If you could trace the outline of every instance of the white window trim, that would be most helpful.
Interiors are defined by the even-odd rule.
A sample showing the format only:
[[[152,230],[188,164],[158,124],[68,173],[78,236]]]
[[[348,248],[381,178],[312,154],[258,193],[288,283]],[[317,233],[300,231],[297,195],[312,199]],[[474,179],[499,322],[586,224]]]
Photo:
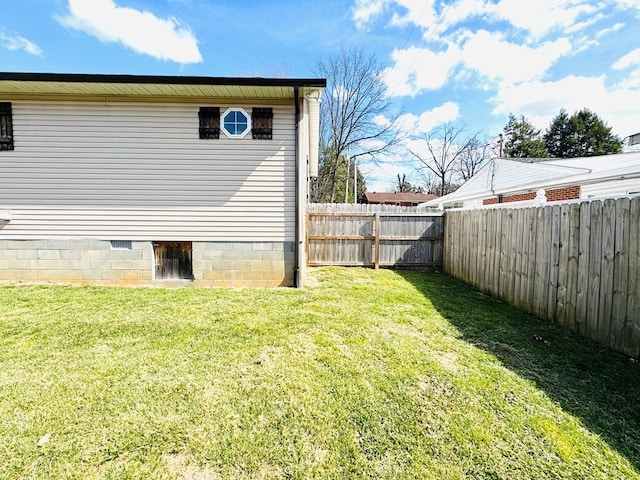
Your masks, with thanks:
[[[232,138],[244,138],[251,130],[251,115],[246,112],[243,108],[235,107],[230,107],[221,115],[220,124],[220,129],[227,137]],[[231,112],[239,112],[243,114],[247,119],[247,127],[245,131],[240,134],[233,134],[228,131],[225,127],[224,118]]]

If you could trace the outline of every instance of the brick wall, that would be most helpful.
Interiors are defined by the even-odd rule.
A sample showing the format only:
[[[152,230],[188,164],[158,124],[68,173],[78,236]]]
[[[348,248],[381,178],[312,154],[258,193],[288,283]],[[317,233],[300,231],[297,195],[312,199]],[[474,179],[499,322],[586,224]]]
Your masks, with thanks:
[[[548,190],[546,193],[547,201],[551,202],[556,201],[579,199],[580,197],[580,186],[571,186],[573,187],[568,187],[557,189]]]
[[[566,187],[555,189],[546,190],[546,198],[548,202],[576,199],[580,199],[580,186],[572,186],[570,187]],[[498,197],[492,197],[483,200],[483,205],[490,205],[500,203],[516,202],[521,201],[532,200],[536,198],[536,192],[527,192],[523,193],[503,196],[500,202]]]

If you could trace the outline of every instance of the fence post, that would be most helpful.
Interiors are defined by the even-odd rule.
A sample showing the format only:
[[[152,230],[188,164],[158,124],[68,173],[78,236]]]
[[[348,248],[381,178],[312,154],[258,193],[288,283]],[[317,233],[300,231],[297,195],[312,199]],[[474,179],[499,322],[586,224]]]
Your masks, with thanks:
[[[379,243],[380,239],[380,212],[376,211],[374,215],[374,238],[375,236],[374,245],[374,269],[378,269],[379,267],[380,247]]]
[[[306,267],[309,267],[309,258],[311,249],[310,248],[310,238],[309,240],[310,232],[310,222],[311,212],[307,212],[305,216],[305,261]]]

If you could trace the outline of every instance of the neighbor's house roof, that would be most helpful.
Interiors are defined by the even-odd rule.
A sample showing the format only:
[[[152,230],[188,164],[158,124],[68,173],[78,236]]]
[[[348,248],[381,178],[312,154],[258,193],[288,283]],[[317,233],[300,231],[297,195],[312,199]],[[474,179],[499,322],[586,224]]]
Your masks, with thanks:
[[[326,87],[326,79],[238,77],[164,76],[134,75],[71,74],[47,73],[0,73],[0,92],[4,94],[49,94],[90,95],[140,96],[153,97],[197,97],[285,99],[294,98],[295,87],[302,89],[314,89]]]
[[[565,186],[583,185],[605,181],[640,177],[640,152],[621,153],[623,154],[548,160],[540,159],[517,160],[500,158],[493,159],[484,166],[455,192],[427,202],[422,206],[446,206],[504,195],[528,192],[535,192],[540,189],[557,188]]]
[[[364,195],[366,203],[374,204],[418,203],[425,202],[436,198],[437,195],[420,193],[403,193],[381,192],[365,192]]]

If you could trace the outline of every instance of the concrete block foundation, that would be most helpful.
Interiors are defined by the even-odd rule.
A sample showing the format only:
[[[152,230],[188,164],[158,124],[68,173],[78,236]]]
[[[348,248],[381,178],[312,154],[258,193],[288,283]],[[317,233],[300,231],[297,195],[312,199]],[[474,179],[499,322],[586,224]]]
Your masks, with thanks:
[[[294,286],[295,242],[191,242],[191,261],[192,279],[157,279],[153,241],[113,242],[109,240],[79,239],[47,240],[0,240],[0,283],[42,282],[68,284],[186,286],[203,287],[267,287]]]

